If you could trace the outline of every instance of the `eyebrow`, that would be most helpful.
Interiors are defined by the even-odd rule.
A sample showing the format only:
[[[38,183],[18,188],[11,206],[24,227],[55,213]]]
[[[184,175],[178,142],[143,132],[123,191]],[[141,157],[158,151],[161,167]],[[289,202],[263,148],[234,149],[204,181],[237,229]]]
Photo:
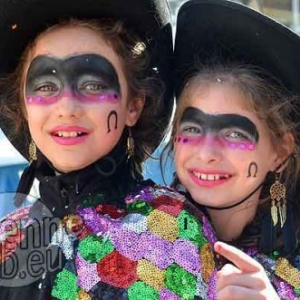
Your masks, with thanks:
[[[194,107],[188,107],[184,112],[180,121],[180,123],[188,122],[192,122],[205,127],[209,128],[214,131],[218,131],[225,128],[239,128],[243,130],[252,136],[256,143],[258,142],[259,138],[259,134],[256,126],[251,120],[244,116],[237,114],[216,114],[218,115],[204,113],[202,110]]]

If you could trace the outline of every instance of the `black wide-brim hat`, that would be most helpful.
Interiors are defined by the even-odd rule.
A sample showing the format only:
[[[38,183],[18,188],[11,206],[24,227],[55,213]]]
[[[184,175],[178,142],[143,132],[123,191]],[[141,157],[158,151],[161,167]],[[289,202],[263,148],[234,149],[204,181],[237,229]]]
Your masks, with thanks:
[[[53,25],[63,20],[72,18],[83,19],[98,19],[106,18],[118,20],[122,20],[128,28],[145,39],[148,48],[150,46],[150,69],[154,69],[153,74],[165,82],[166,88],[165,95],[156,114],[155,120],[159,126],[153,125],[157,127],[157,140],[154,142],[158,145],[162,138],[170,116],[172,111],[173,103],[173,91],[171,86],[170,75],[171,60],[173,55],[171,21],[171,15],[169,6],[167,0],[12,0],[0,0],[0,77],[6,76],[15,70],[19,62],[20,57],[28,44],[33,41],[38,34]],[[25,158],[28,158],[28,138],[23,135],[10,141]],[[0,115],[0,127],[8,138],[11,130],[10,126]]]
[[[265,70],[280,80],[287,89],[296,94],[300,94],[300,37],[289,29],[270,18],[244,5],[229,1],[221,0],[192,0],[183,4],[178,12],[176,36],[175,41],[175,56],[174,60],[175,74],[175,94],[178,96],[190,76],[196,71],[196,67],[201,69],[201,64],[217,64],[219,60],[226,63],[231,62],[238,62],[257,66]]]

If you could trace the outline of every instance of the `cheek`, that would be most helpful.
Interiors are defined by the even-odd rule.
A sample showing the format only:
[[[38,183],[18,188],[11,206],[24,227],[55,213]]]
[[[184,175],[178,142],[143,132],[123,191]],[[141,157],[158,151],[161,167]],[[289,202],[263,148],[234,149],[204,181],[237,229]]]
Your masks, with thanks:
[[[26,109],[27,117],[28,124],[31,128],[35,126],[39,127],[42,123],[44,123],[47,118],[47,116],[49,113],[47,109],[43,109],[28,107],[27,105]]]
[[[180,168],[185,162],[185,161],[189,159],[190,156],[192,156],[192,151],[186,151],[186,146],[179,143],[174,143],[174,161],[176,168]]]

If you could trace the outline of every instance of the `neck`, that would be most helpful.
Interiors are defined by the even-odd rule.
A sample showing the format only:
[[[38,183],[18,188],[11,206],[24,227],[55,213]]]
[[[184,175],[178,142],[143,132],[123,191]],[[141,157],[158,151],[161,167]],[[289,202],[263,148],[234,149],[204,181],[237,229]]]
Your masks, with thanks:
[[[235,207],[231,209],[225,211],[206,209],[214,225],[215,230],[217,235],[220,240],[230,242],[235,240],[239,238],[247,224],[251,223],[255,216],[257,207],[257,201],[253,201],[249,200],[245,203],[244,203],[239,207]]]
[[[259,200],[259,191],[253,195],[240,205],[226,210],[218,210],[206,208],[214,226],[215,230],[218,237],[221,240],[230,242],[235,240],[239,238],[243,231],[246,225],[252,222],[254,218],[256,213]]]

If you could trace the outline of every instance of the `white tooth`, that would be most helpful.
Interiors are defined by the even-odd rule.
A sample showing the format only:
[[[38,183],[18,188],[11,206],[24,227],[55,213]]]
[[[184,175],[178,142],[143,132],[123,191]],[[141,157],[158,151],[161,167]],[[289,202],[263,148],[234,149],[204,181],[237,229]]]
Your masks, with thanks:
[[[213,174],[209,174],[207,177],[207,180],[212,181],[213,181],[215,176]]]
[[[77,137],[77,132],[70,132],[69,135],[70,133],[70,137]]]
[[[200,178],[200,173],[196,172],[194,172],[194,175],[198,178]]]
[[[63,132],[63,137],[70,137],[70,133],[68,132]]]
[[[58,136],[62,137],[63,135],[63,134],[60,130],[58,133]]]
[[[220,176],[218,175],[213,176],[215,177],[215,180],[219,180],[220,178]]]
[[[200,177],[202,180],[207,180],[207,175],[205,174],[201,174]]]
[[[82,134],[82,132],[77,132],[78,135]]]

